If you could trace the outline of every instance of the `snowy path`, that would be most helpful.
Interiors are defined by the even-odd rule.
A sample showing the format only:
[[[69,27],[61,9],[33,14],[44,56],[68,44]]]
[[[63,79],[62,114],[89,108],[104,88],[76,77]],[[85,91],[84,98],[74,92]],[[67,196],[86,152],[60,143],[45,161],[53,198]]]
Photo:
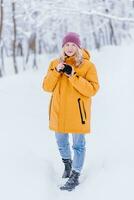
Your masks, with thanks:
[[[133,116],[134,112],[134,108],[133,104],[134,100],[134,86],[133,81],[134,73],[134,61],[133,57],[134,47],[133,45],[129,47],[118,47],[116,48],[110,47],[105,48],[99,53],[93,51],[92,55],[97,66],[100,79],[101,90],[93,100],[92,124],[93,134],[86,136],[87,144],[86,160],[80,181],[81,185],[76,188],[76,190],[71,193],[60,191],[58,187],[65,181],[60,178],[63,170],[63,168],[57,148],[53,132],[48,129],[48,106],[50,95],[42,91],[41,87],[41,83],[43,76],[43,70],[39,72],[28,72],[15,76],[10,76],[0,79],[0,157],[0,199],[3,200],[45,200],[54,200],[55,198],[59,200],[73,199],[112,200],[119,200],[134,199],[133,189],[134,181],[134,147],[133,143],[134,139]]]

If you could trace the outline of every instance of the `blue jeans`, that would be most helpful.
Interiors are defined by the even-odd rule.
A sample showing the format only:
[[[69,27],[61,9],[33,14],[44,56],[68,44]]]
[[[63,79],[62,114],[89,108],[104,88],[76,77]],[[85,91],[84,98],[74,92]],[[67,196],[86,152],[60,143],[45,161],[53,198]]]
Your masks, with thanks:
[[[84,163],[85,153],[86,148],[85,147],[85,136],[84,134],[80,134],[76,133],[77,134],[72,134],[73,142],[73,146],[72,146],[74,153],[72,165],[72,170],[76,170],[75,171],[80,173],[82,169]],[[72,159],[69,141],[69,135],[70,134],[66,133],[55,132],[56,139],[58,146],[59,151],[62,158],[67,159]]]

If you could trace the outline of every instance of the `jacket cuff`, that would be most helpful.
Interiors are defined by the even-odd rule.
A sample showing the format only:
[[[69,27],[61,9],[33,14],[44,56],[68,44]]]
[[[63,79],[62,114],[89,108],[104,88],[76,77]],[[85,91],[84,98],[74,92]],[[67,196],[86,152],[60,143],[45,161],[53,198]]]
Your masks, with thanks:
[[[54,68],[50,70],[53,71],[54,76],[59,77],[60,76],[60,72],[57,71],[56,68]]]
[[[68,77],[70,81],[74,79],[75,77],[79,77],[79,76],[75,71],[74,74],[72,76]]]

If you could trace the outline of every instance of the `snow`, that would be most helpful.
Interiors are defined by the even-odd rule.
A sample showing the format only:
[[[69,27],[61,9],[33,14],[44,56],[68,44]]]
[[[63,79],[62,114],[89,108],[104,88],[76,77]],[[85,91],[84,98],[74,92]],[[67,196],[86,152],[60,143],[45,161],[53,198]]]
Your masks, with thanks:
[[[108,47],[102,48],[100,52],[96,51],[91,52],[92,60],[96,65],[100,82],[100,89],[97,95],[93,97],[92,112],[92,133],[86,136],[86,157],[83,170],[80,179],[80,184],[73,192],[60,191],[58,187],[66,181],[61,179],[63,169],[63,165],[57,147],[53,131],[49,130],[48,125],[48,107],[51,94],[43,91],[41,87],[43,77],[47,70],[50,59],[47,57],[45,66],[41,64],[40,70],[36,71],[29,70],[18,75],[9,75],[0,79],[0,157],[0,200],[30,200],[28,199],[36,200],[51,200],[56,199],[60,200],[67,199],[72,200],[72,199],[113,200],[119,200],[134,199],[133,189],[134,181],[134,158],[133,160],[134,147],[133,143],[134,139],[133,117],[134,109],[133,105],[134,99],[133,69],[134,63],[133,55],[134,49],[134,44],[124,45],[120,47]],[[70,143],[72,144],[71,135],[70,136]]]

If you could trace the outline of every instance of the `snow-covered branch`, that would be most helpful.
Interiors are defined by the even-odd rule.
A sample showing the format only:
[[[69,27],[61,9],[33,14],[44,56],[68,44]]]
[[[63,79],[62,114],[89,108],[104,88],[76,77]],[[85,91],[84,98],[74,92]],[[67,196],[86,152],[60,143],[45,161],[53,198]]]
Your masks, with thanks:
[[[110,19],[123,22],[123,21],[130,22],[134,23],[134,18],[126,17],[122,17],[109,14],[108,14],[101,12],[93,10],[88,11],[84,11],[80,9],[69,8],[61,7],[53,6],[53,12],[58,11],[66,12],[67,15],[67,13],[69,14],[73,14],[71,15],[76,14],[80,15],[78,14],[87,15],[94,15],[99,16]],[[47,7],[44,8],[47,10]],[[60,12],[59,13],[60,15]]]
[[[94,11],[91,11],[92,16],[93,15],[97,15],[102,17],[107,18],[114,20],[124,22],[122,21],[129,22],[133,22],[134,24],[134,18],[122,17],[112,15],[103,13],[96,11],[92,10]]]

